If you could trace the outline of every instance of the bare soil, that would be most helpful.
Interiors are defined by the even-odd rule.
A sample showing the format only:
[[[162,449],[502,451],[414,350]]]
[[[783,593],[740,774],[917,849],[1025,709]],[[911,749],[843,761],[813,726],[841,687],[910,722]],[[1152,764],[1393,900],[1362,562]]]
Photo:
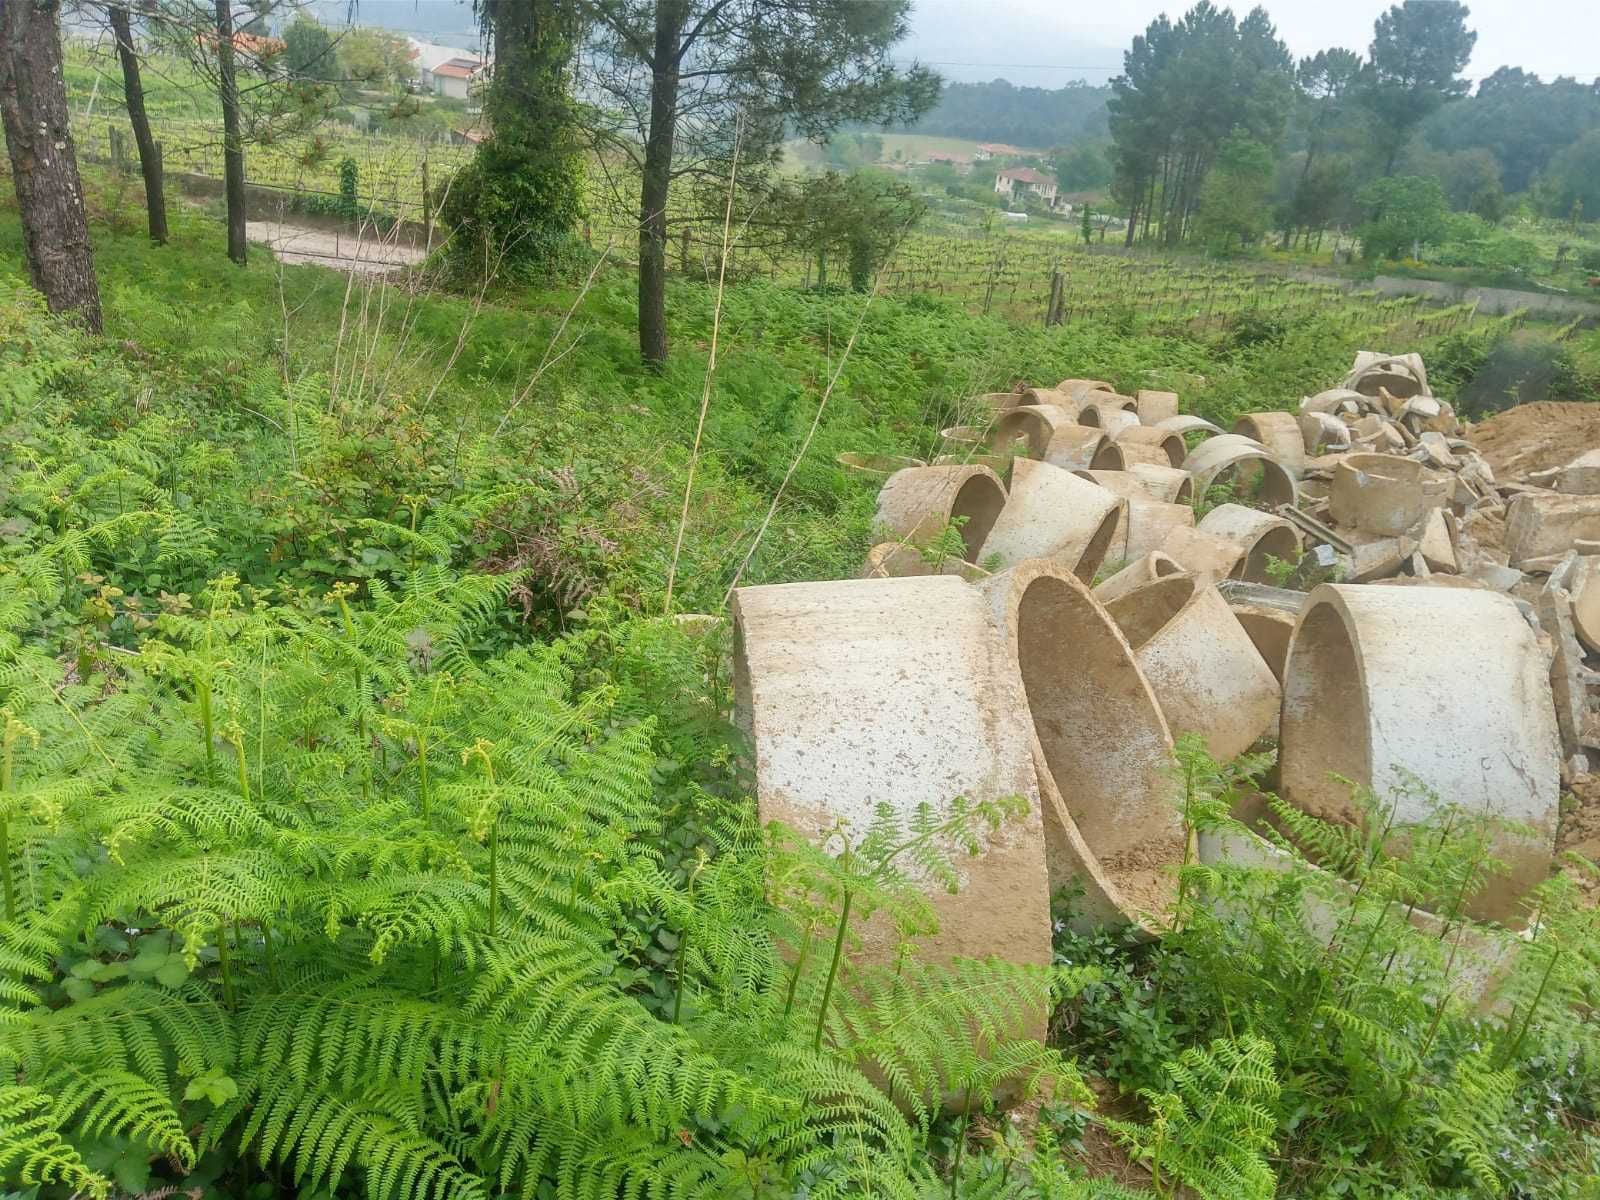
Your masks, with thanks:
[[[282,262],[292,264],[307,263],[368,274],[379,274],[419,263],[426,257],[423,249],[377,236],[360,237],[273,221],[253,221],[247,221],[247,236],[249,240],[266,244]]]
[[[1510,408],[1470,427],[1464,435],[1473,442],[1502,482],[1517,481],[1532,472],[1563,466],[1584,451],[1600,445],[1600,404],[1575,402],[1539,401]]]

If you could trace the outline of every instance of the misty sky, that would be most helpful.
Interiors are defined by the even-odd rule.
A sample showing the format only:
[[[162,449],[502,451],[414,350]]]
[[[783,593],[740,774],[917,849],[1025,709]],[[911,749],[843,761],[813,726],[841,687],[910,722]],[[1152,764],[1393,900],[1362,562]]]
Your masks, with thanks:
[[[1176,19],[1189,3],[1163,4],[1141,0],[917,0],[906,52],[928,62],[949,78],[972,81],[1002,77],[1019,84],[1055,87],[1077,77],[1100,84],[1121,71],[1121,50],[1161,11]],[[1600,0],[1467,0],[1478,39],[1468,74],[1478,79],[1502,65],[1519,65],[1548,79],[1564,73],[1588,81],[1600,74]],[[1365,53],[1375,17],[1388,7],[1388,0],[1268,0],[1264,5],[1296,58],[1338,45]],[[1242,0],[1229,6],[1241,16],[1253,5]]]

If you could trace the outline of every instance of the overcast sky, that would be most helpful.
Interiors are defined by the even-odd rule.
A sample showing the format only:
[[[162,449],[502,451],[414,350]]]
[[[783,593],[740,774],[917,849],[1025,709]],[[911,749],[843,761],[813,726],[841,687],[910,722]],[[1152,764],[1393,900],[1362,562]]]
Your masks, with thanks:
[[[951,79],[984,80],[999,77],[1021,84],[1056,87],[1073,78],[1102,84],[1121,70],[1121,51],[1162,10],[1175,20],[1190,4],[1162,4],[1136,0],[917,0],[905,53],[924,59]],[[1518,65],[1548,79],[1564,73],[1588,81],[1600,74],[1600,0],[1469,0],[1469,24],[1479,34],[1468,74],[1476,80],[1503,65]],[[1264,5],[1296,58],[1338,45],[1364,54],[1371,39],[1373,20],[1388,7],[1388,0],[1270,0]],[[1252,5],[1243,2],[1230,5],[1241,17]]]

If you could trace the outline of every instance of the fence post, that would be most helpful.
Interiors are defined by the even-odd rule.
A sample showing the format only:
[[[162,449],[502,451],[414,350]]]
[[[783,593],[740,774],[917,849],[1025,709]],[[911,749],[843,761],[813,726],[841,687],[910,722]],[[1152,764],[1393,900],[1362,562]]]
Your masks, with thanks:
[[[433,209],[431,201],[428,158],[425,151],[420,165],[422,202],[425,234],[425,253],[431,254],[431,246],[433,235]]]

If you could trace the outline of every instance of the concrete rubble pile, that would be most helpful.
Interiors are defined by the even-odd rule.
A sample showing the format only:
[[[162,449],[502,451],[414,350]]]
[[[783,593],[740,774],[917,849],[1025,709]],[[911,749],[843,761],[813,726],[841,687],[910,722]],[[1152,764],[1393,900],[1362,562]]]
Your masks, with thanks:
[[[1184,846],[1173,774],[1175,734],[1196,733],[1219,760],[1276,741],[1280,793],[1320,817],[1359,819],[1348,780],[1397,805],[1400,822],[1425,819],[1432,797],[1518,823],[1494,849],[1509,866],[1475,901],[1477,916],[1518,926],[1526,893],[1552,869],[1561,777],[1587,771],[1596,738],[1589,654],[1600,653],[1600,450],[1528,482],[1498,482],[1447,403],[1432,395],[1420,356],[1362,352],[1340,386],[1303,400],[1299,412],[1252,412],[1228,430],[1180,410],[1174,391],[1117,392],[1104,380],[1081,378],[974,398],[970,423],[945,430],[943,451],[928,462],[847,455],[849,468],[880,480],[876,544],[856,580],[740,588],[734,595],[736,709],[751,742],[761,812],[826,837],[843,823],[862,832],[883,802],[908,818],[919,806],[1023,795],[1033,815],[975,860],[951,849],[964,877],[958,896],[935,895],[942,930],[927,950],[933,957],[997,953],[1020,962],[1050,961],[1049,895],[1061,887],[1082,892],[1079,921],[1157,925],[1170,906]],[[1209,838],[1201,856],[1270,863],[1270,843]],[[889,956],[895,937],[887,927],[867,931],[867,945]],[[1488,988],[1492,964],[1473,977]]]

